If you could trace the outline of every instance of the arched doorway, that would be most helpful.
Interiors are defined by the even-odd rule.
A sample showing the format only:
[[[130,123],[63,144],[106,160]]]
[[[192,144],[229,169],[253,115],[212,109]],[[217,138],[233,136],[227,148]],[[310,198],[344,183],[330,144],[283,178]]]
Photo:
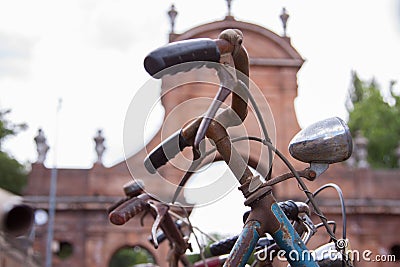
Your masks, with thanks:
[[[145,248],[141,246],[133,246],[127,245],[118,249],[112,256],[108,266],[111,267],[132,267],[141,264],[150,264],[148,266],[156,266],[155,263],[156,263],[155,258],[150,251]]]

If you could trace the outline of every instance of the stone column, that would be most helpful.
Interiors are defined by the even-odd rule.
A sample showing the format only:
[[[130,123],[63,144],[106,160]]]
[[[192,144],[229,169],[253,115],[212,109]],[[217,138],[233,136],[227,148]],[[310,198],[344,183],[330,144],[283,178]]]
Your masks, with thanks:
[[[97,133],[97,137],[96,135],[93,139],[95,143],[95,149],[97,156],[97,158],[96,163],[101,164],[102,164],[102,159],[104,152],[106,148],[104,145],[104,141],[105,139],[102,134],[102,130],[98,130]]]
[[[369,164],[367,160],[368,154],[367,146],[368,144],[368,139],[364,137],[360,131],[357,131],[354,139],[355,149],[355,154],[357,162],[357,167],[360,168],[368,168],[369,166]]]

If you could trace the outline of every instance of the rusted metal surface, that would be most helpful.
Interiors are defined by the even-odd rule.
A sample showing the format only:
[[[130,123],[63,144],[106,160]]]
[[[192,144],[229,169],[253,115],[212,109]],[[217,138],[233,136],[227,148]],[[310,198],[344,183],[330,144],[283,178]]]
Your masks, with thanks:
[[[159,211],[158,212],[162,218],[161,218],[159,226],[163,231],[167,237],[174,245],[174,249],[175,251],[179,256],[178,258],[185,253],[185,252],[188,247],[188,243],[184,240],[182,235],[168,212],[169,208],[169,206],[165,204],[159,202],[156,206]],[[158,228],[158,225],[156,225],[155,228]]]
[[[235,68],[238,72],[237,79],[244,83],[248,88],[249,82],[249,58],[246,49],[241,45],[243,40],[243,34],[239,31],[230,29],[222,32],[217,40],[215,41],[220,51],[221,55],[230,53],[233,60],[233,64],[232,68]],[[233,122],[238,121],[232,118],[239,118],[240,121],[234,125],[238,125],[244,121],[247,115],[247,96],[244,94],[239,92],[233,88],[227,88],[233,91],[231,106],[232,114],[230,114]],[[194,121],[182,129],[182,134],[185,139],[193,143],[203,117]],[[230,109],[227,109],[225,116],[230,113]]]
[[[308,250],[298,233],[295,230],[279,206],[275,202],[271,207],[273,215],[279,222],[280,226],[278,230],[274,232],[270,232],[276,243],[285,253],[285,257],[292,266],[307,266],[318,267],[314,260],[313,255]]]
[[[265,182],[266,185],[274,185],[278,183],[282,182],[286,180],[294,177],[294,174],[291,172],[287,172],[289,173],[286,173],[271,179]],[[316,175],[315,171],[311,170],[308,168],[304,169],[306,170],[297,171],[300,177],[302,177],[312,181],[313,180],[315,179]]]
[[[259,236],[258,232],[260,229],[260,223],[256,221],[248,221],[245,225],[240,236],[237,241],[228,258],[223,267],[236,267],[245,266],[260,236]]]
[[[237,83],[236,72],[232,56],[228,55],[227,59],[228,65],[223,67],[219,68],[217,72],[220,80],[220,86],[218,92],[214,98],[202,120],[195,137],[194,144],[193,143],[194,148],[198,149],[200,143],[204,138],[206,134],[208,128],[212,120],[215,116],[221,105],[231,93],[235,87]]]
[[[226,130],[222,125],[215,121],[212,121],[207,132],[207,137],[214,141],[218,151],[222,157],[241,184],[245,182],[247,179],[251,179],[253,175],[246,163],[234,146],[232,146],[230,139]]]
[[[155,220],[154,221],[151,232],[153,240],[153,244],[155,248],[158,248],[157,235],[157,231],[160,227],[172,245],[172,249],[169,261],[171,266],[178,266],[179,260],[184,260],[182,257],[190,245],[183,237],[183,236],[169,213],[169,205],[157,201],[153,199],[146,193],[143,193],[138,196],[128,199],[117,207],[109,214],[109,218],[112,223],[118,225],[122,225],[124,224],[136,215],[144,211],[149,211],[153,216]]]
[[[149,210],[149,205],[146,201],[150,199],[150,196],[146,194],[142,194],[137,197],[136,197],[129,199],[117,207],[109,214],[109,221],[116,225],[122,225],[124,224],[136,215],[145,210]]]
[[[231,43],[234,47],[232,54],[236,70],[238,70],[241,75],[238,75],[238,79],[242,81],[248,88],[249,84],[249,58],[246,49],[242,46],[243,38],[243,34],[238,30],[229,29],[222,32],[219,36],[220,39],[223,39]],[[232,97],[232,101],[231,106],[234,111],[243,123],[247,115],[247,97],[234,93]]]

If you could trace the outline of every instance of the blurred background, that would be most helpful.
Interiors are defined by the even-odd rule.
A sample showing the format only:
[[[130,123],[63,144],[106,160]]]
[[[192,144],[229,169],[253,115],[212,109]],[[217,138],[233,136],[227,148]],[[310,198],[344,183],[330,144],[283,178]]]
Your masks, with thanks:
[[[374,1],[318,1],[314,0],[244,1],[191,1],[177,0],[173,2],[157,0],[139,1],[48,1],[0,1],[0,141],[1,157],[0,186],[16,194],[23,195],[24,201],[38,211],[34,225],[28,232],[22,251],[29,247],[31,255],[40,255],[39,266],[47,261],[49,219],[53,221],[52,266],[67,266],[73,262],[79,266],[111,266],[111,256],[126,247],[146,248],[154,255],[155,251],[138,241],[146,239],[149,232],[136,227],[118,229],[108,224],[104,208],[123,194],[122,185],[131,179],[125,165],[125,157],[138,153],[132,164],[139,164],[142,148],[158,138],[157,133],[168,110],[158,103],[147,123],[145,133],[140,126],[129,151],[124,147],[123,132],[128,110],[135,93],[151,80],[143,67],[143,58],[152,50],[200,26],[227,20],[228,8],[226,3],[231,2],[231,15],[237,21],[264,28],[283,40],[287,40],[304,61],[290,78],[294,81],[292,105],[287,112],[295,114],[291,126],[283,139],[276,138],[283,149],[295,132],[318,120],[337,115],[348,122],[359,149],[349,163],[332,170],[332,176],[342,175],[336,182],[344,187],[345,196],[349,199],[351,232],[357,246],[364,248],[363,244],[370,241],[374,252],[399,255],[400,240],[389,231],[399,225],[399,207],[400,109],[399,95],[400,63],[400,3],[394,0]],[[207,231],[225,235],[239,233],[242,224],[241,217],[246,208],[239,193],[235,191],[211,206],[192,211],[193,221]],[[57,177],[55,215],[48,217],[51,206],[49,199],[51,178]],[[224,218],[230,225],[209,220],[211,214],[217,214],[228,205],[234,206]],[[290,189],[277,189],[277,197],[302,198]],[[336,208],[329,195],[324,203],[334,218],[340,218]],[[147,95],[150,104],[157,101],[161,90],[152,90]],[[178,13],[172,26],[170,14],[172,3]],[[281,17],[284,7],[289,17],[283,26]],[[217,163],[213,173],[225,172],[225,168]],[[388,229],[387,235],[381,235],[378,229]],[[266,96],[271,87],[266,83]],[[73,228],[74,235],[66,235]]]

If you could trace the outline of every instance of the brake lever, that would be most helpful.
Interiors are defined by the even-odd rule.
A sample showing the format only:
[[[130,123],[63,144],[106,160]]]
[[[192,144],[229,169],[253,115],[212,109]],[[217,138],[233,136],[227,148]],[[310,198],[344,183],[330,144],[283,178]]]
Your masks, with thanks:
[[[219,77],[220,81],[220,87],[217,94],[214,98],[209,108],[206,113],[203,117],[195,137],[193,147],[193,153],[195,158],[199,158],[201,154],[199,148],[199,144],[204,138],[206,134],[208,128],[215,115],[219,109],[221,105],[226,99],[236,86],[238,82],[237,79],[235,67],[232,56],[229,54],[225,54],[221,58],[223,65],[219,68],[217,73]]]
[[[308,242],[311,238],[317,231],[317,229],[314,224],[311,220],[311,219],[308,214],[305,213],[302,217],[301,215],[301,219],[303,223],[307,229],[307,234],[304,236],[303,241],[306,245]]]
[[[157,249],[159,245],[157,238],[157,230],[159,227],[163,231],[167,238],[173,245],[175,255],[183,255],[190,246],[187,239],[184,238],[169,214],[169,208],[170,208],[167,204],[159,203],[148,203],[150,207],[151,211],[155,213],[155,220],[152,226],[151,233],[152,238],[153,242],[153,246]]]
[[[147,215],[148,215],[149,211],[146,210],[143,214],[140,219],[140,223],[143,228],[144,225],[144,220]]]
[[[168,212],[169,208],[170,207],[161,204],[157,204],[149,203],[149,204],[152,209],[156,214],[156,217],[152,226],[151,233],[154,247],[157,249],[159,245],[157,239],[157,230],[162,222],[166,213]]]

